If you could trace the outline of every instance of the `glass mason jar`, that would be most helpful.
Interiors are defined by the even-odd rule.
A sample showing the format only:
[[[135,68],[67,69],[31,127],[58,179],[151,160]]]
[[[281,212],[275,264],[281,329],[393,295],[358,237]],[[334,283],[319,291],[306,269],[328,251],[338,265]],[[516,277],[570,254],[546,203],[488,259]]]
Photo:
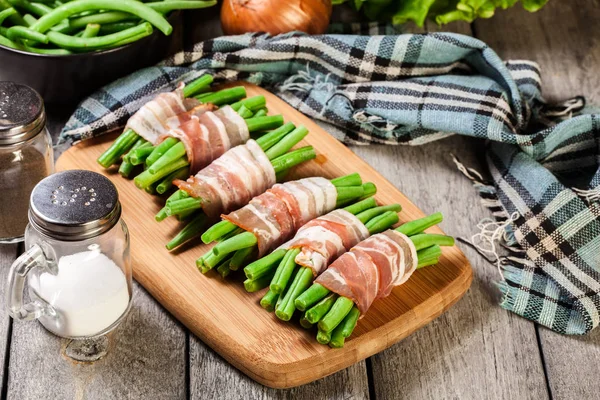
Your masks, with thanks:
[[[25,234],[25,253],[14,262],[9,273],[6,303],[10,314],[13,318],[24,320],[38,319],[45,328],[58,336],[75,339],[90,338],[106,334],[120,323],[130,309],[132,297],[132,275],[129,246],[129,234],[125,223],[121,217],[121,209],[116,188],[106,177],[90,171],[70,170],[52,175],[41,181],[32,192],[29,211],[29,222]],[[25,303],[23,292],[26,282],[28,286],[29,302]]]
[[[0,243],[12,243],[22,241],[28,219],[28,200],[31,192],[37,183],[53,172],[53,155],[51,138],[46,127],[46,118],[42,99],[34,90],[26,86],[10,82],[0,82],[0,237]]]

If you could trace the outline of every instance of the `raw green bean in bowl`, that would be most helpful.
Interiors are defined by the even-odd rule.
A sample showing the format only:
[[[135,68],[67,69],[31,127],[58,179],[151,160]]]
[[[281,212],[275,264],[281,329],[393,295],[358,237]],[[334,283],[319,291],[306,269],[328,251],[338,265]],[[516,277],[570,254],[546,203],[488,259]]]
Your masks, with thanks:
[[[120,77],[154,64],[181,49],[182,41],[182,10],[204,8],[216,5],[216,0],[170,0],[143,2],[134,0],[43,0],[0,0],[0,80],[13,81],[31,86],[43,96],[46,103],[59,105],[74,104],[96,89]]]

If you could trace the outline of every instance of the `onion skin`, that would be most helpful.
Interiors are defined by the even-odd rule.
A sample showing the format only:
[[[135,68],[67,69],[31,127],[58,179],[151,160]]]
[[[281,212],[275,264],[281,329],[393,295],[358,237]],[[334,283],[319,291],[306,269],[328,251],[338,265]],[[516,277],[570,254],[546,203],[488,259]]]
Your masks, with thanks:
[[[230,35],[242,34],[248,32],[265,32],[274,35],[297,30],[311,34],[321,34],[325,32],[329,24],[332,10],[331,0],[224,0],[221,11],[221,18],[222,28],[225,34]]]

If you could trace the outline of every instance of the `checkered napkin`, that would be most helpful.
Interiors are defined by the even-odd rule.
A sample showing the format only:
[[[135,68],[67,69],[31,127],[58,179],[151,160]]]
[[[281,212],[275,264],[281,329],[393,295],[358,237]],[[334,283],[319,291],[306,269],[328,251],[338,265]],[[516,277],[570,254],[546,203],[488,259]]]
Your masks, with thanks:
[[[173,90],[180,81],[189,82],[205,73],[212,73],[218,81],[246,80],[268,88],[301,112],[328,125],[327,129],[341,141],[350,144],[423,144],[455,133],[488,140],[487,160],[493,181],[485,181],[477,171],[455,162],[479,190],[483,203],[491,209],[494,219],[480,223],[481,232],[474,237],[474,244],[500,267],[503,277],[498,286],[503,294],[502,307],[561,333],[583,334],[600,324],[600,237],[600,209],[597,201],[600,197],[600,115],[585,110],[583,99],[576,98],[559,105],[547,105],[541,96],[539,66],[529,61],[502,61],[493,50],[475,38],[449,33],[390,35],[375,35],[381,28],[372,25],[369,35],[335,35],[309,36],[297,33],[272,37],[254,34],[219,38],[202,42],[154,67],[142,70],[103,88],[81,103],[62,133],[63,138],[85,139],[125,125],[128,118],[156,92]],[[500,244],[508,249],[507,255],[497,257]]]

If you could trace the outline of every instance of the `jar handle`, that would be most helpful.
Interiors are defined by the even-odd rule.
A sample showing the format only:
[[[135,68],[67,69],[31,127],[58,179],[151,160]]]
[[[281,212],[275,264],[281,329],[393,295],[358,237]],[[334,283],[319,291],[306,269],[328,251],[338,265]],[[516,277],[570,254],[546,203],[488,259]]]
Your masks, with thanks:
[[[6,304],[10,315],[14,318],[20,320],[31,320],[39,318],[44,315],[55,315],[55,311],[50,304],[40,301],[34,301],[23,305],[24,297],[24,290],[26,278],[28,273],[35,268],[45,268],[46,264],[46,258],[41,247],[35,244],[14,261],[10,269],[8,277],[8,286],[6,296]]]

